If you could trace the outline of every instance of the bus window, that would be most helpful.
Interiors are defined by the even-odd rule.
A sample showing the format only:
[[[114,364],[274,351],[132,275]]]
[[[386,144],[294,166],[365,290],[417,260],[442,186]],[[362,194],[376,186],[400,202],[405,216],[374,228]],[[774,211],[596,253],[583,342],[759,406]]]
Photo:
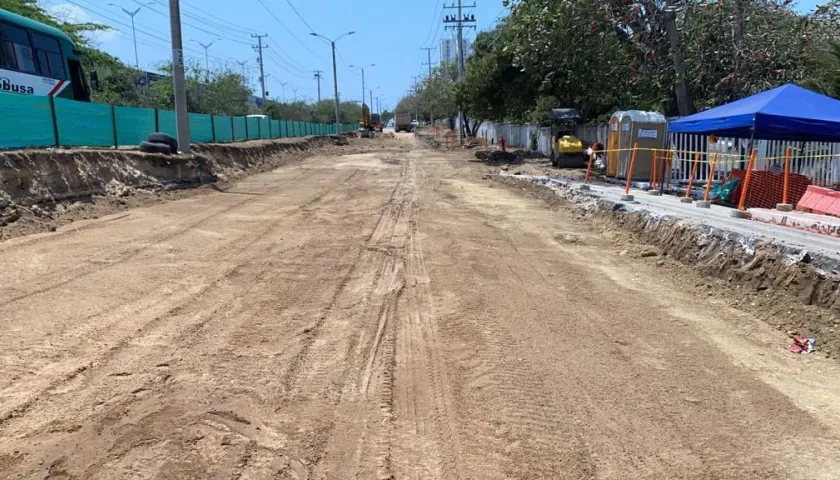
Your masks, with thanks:
[[[37,55],[41,75],[60,80],[66,79],[64,64],[59,44],[57,40],[53,38],[33,32],[32,34],[33,46]]]
[[[28,73],[37,73],[35,60],[27,31],[25,29],[4,23],[0,23],[0,42],[3,42],[4,64],[9,68],[14,69]]]

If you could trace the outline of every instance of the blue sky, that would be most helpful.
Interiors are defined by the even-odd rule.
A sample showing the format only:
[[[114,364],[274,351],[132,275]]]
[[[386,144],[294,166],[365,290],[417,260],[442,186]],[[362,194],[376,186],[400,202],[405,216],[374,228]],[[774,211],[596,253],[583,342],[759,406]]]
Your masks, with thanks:
[[[412,77],[428,71],[428,67],[420,65],[428,59],[420,47],[439,47],[432,54],[432,62],[439,62],[441,36],[452,36],[441,24],[443,0],[386,1],[290,0],[301,16],[317,32],[333,39],[350,30],[357,32],[338,41],[338,68],[339,90],[342,100],[358,100],[361,96],[361,77],[358,70],[350,69],[349,65],[377,65],[366,69],[366,89],[374,88],[384,105],[392,107],[413,83]],[[268,34],[267,43],[269,47],[264,56],[269,96],[282,97],[285,83],[285,97],[290,100],[295,96],[313,101],[317,96],[317,84],[313,76],[315,70],[323,70],[322,96],[332,98],[333,81],[330,44],[308,34],[310,30],[291,8],[288,0],[181,0],[183,36],[188,56],[204,63],[204,49],[198,43],[213,43],[209,50],[211,68],[227,65],[238,70],[242,68],[236,61],[247,62],[245,68],[256,92],[259,72],[255,52],[250,46],[256,40],[248,37],[250,33]],[[150,69],[169,58],[168,0],[106,0],[41,0],[40,4],[52,12],[75,21],[93,20],[113,27],[114,31],[95,35],[93,39],[103,49],[130,64],[135,64],[130,18],[120,7],[132,10],[148,2],[135,17],[140,67]],[[475,15],[479,30],[490,28],[504,11],[500,0],[476,0],[477,7],[467,11]],[[466,36],[475,37],[471,31]]]
[[[392,107],[412,85],[414,76],[425,73],[427,56],[421,47],[438,47],[432,54],[432,62],[439,62],[440,38],[453,35],[441,23],[444,5],[452,5],[453,0],[382,0],[378,1],[316,0],[181,0],[183,35],[188,57],[204,63],[204,50],[198,43],[213,43],[209,50],[211,69],[226,65],[237,70],[244,68],[235,62],[246,62],[244,67],[256,93],[259,73],[251,33],[268,34],[266,41],[269,47],[264,54],[268,91],[272,97],[302,98],[312,101],[317,98],[317,85],[313,75],[315,70],[323,70],[322,96],[331,98],[333,80],[330,48],[327,43],[310,35],[309,25],[317,32],[332,38],[352,30],[356,34],[340,39],[338,65],[339,90],[342,100],[359,100],[361,93],[361,75],[348,65],[377,65],[366,69],[366,87],[375,89],[384,106]],[[112,31],[97,34],[92,38],[103,49],[130,64],[135,63],[130,18],[120,7],[131,10],[144,5],[135,17],[140,67],[152,70],[161,62],[169,59],[168,0],[40,0],[40,4],[52,12],[72,21],[96,21],[114,27]],[[475,0],[477,7],[467,11],[476,16],[478,30],[490,28],[506,12],[500,0]],[[818,0],[801,0],[798,7],[803,10],[812,9]],[[467,36],[472,38],[475,34],[469,30]]]

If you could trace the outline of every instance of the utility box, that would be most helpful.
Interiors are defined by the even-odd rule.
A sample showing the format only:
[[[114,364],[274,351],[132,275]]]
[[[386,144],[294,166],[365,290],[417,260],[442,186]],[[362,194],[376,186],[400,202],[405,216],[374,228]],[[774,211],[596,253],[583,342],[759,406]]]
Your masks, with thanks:
[[[606,149],[608,162],[607,175],[618,178],[626,178],[630,167],[633,146],[637,144],[638,150],[632,175],[632,179],[649,180],[651,176],[652,164],[654,153],[652,149],[664,150],[667,142],[667,121],[662,113],[636,110],[614,112],[610,120]],[[658,163],[665,157],[664,152],[657,152]]]

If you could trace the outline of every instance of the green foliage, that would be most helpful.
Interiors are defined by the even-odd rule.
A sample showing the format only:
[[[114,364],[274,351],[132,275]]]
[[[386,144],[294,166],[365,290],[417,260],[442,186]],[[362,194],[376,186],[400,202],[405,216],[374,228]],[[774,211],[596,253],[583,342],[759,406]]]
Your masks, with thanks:
[[[701,110],[787,83],[803,84],[834,96],[840,96],[840,48],[836,42],[840,24],[840,0],[831,0],[810,13],[797,12],[791,0],[634,0],[505,0],[511,12],[495,29],[478,34],[463,78],[449,84],[455,88],[441,89],[438,85],[447,79],[438,71],[424,81],[416,93],[403,98],[399,108],[411,106],[425,112],[442,104],[441,111],[456,111],[459,107],[473,117],[497,121],[545,123],[549,107],[577,107],[587,120],[603,120],[616,110],[634,109],[657,110],[669,116],[678,115],[676,66],[680,64],[685,70],[684,104]]]
[[[335,108],[333,99],[325,99],[320,102],[310,104],[300,101],[286,103],[273,100],[268,101],[263,110],[265,114],[273,118],[279,119],[331,124],[335,123]],[[360,122],[362,113],[360,105],[352,102],[340,102],[339,107],[339,113],[340,123],[347,124]]]

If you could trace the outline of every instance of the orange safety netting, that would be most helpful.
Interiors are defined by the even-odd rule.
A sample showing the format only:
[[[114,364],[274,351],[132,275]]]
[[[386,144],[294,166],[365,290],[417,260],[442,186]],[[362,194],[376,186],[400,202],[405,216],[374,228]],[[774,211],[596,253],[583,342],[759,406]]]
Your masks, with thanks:
[[[745,208],[774,208],[783,201],[784,177],[783,172],[765,171],[753,171],[745,204]],[[806,176],[790,172],[789,179],[788,203],[796,205],[811,184],[811,180]],[[728,180],[741,179],[740,183],[732,192],[729,198],[724,200],[731,203],[737,203],[740,198],[743,181],[746,171],[741,169],[732,169]]]

